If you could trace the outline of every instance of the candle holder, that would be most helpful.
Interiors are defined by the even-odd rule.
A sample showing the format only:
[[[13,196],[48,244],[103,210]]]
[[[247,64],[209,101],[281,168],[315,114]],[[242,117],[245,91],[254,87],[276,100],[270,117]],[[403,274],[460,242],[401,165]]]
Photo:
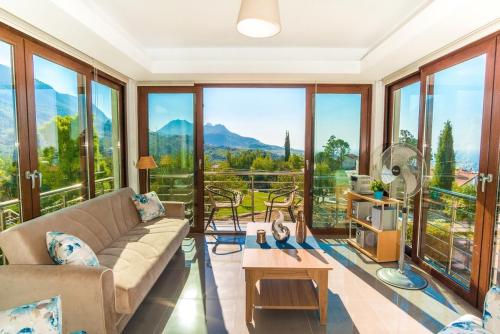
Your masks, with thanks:
[[[262,244],[266,243],[266,231],[262,229],[258,229],[260,230],[257,230],[257,237],[256,239],[257,243]]]

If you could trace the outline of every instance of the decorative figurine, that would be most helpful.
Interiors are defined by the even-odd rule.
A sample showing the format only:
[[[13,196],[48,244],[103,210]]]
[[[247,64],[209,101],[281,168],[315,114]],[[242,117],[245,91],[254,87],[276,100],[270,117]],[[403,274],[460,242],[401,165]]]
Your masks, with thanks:
[[[280,210],[279,213],[279,217],[273,221],[272,226],[272,232],[273,236],[276,240],[276,241],[285,243],[289,238],[290,234],[290,232],[289,228],[283,225],[284,218],[283,214]]]

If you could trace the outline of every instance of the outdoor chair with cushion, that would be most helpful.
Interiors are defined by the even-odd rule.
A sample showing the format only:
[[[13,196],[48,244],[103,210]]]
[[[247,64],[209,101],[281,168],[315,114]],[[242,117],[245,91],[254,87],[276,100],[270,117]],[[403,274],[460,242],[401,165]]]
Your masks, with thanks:
[[[295,197],[298,187],[285,187],[271,191],[268,196],[268,200],[264,202],[266,209],[265,217],[264,221],[267,222],[271,220],[272,211],[274,208],[283,209],[287,209],[289,214],[291,218],[294,223],[296,222],[293,210],[294,206]]]
[[[214,217],[216,212],[221,209],[231,208],[233,223],[235,231],[240,230],[241,232],[241,227],[240,227],[237,209],[241,205],[243,198],[240,192],[211,185],[204,187],[209,196],[211,207],[211,211],[208,220],[206,224],[205,231],[211,223],[215,231],[216,227]]]

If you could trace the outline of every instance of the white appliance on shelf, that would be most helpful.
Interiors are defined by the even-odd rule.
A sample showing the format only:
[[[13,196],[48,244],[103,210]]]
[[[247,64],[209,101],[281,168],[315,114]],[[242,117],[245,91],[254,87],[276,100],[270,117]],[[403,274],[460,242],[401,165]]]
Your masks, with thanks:
[[[373,194],[373,192],[370,187],[371,185],[372,178],[368,175],[352,175],[350,178],[352,191],[364,195],[369,195]]]

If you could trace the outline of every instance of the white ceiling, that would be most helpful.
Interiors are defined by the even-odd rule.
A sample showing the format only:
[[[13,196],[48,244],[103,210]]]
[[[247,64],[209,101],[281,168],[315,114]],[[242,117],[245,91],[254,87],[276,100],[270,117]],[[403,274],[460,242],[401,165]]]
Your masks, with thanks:
[[[240,0],[0,0],[0,7],[7,13],[12,14],[135,80],[250,81],[299,81],[370,82],[380,79],[420,58],[485,26],[500,22],[500,0],[490,0],[280,0],[282,32],[270,39],[253,39],[240,35],[235,28]]]
[[[346,48],[371,48],[392,32],[407,19],[415,14],[417,10],[431,1],[424,0],[280,0],[282,30],[276,37],[265,39],[253,39],[239,34],[235,27],[239,9],[240,0],[150,0],[146,1],[128,0],[100,0],[94,2],[97,10],[118,25],[146,49],[152,49],[178,47],[313,47]]]

